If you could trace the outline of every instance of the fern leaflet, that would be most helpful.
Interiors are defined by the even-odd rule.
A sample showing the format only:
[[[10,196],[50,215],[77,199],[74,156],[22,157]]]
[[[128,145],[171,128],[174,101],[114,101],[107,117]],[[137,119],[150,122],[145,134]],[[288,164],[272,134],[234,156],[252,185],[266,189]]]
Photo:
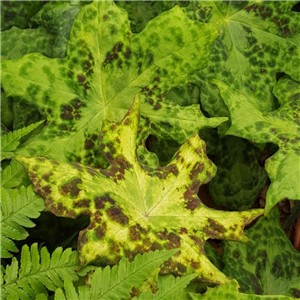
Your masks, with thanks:
[[[145,300],[182,300],[189,299],[188,295],[185,288],[190,283],[192,279],[196,278],[198,276],[195,274],[192,274],[177,278],[172,275],[160,276],[158,280],[158,291],[156,294],[152,294],[150,290],[148,290],[140,295],[138,298],[134,298],[132,299]]]
[[[36,225],[29,219],[39,217],[41,211],[44,210],[44,201],[41,197],[34,193],[32,186],[26,188],[23,186],[19,189],[8,190],[10,189],[1,188],[1,241],[2,239],[1,248],[1,258],[7,258],[12,257],[12,254],[8,251],[19,252],[12,240],[22,240],[26,238],[28,234],[24,227],[30,228]]]
[[[22,184],[25,178],[29,178],[24,168],[18,161],[14,160],[13,160],[10,165],[7,166],[1,173],[1,187],[3,187],[7,189],[17,187]]]
[[[20,142],[20,139],[31,132],[41,124],[45,121],[44,120],[32,124],[26,127],[10,132],[9,133],[2,136],[1,137],[1,160],[12,157],[12,152],[19,146]]]
[[[142,255],[138,254],[132,262],[128,262],[125,258],[122,258],[118,265],[113,267],[97,268],[91,278],[91,289],[87,286],[78,286],[78,293],[74,286],[70,281],[66,281],[64,287],[65,292],[61,289],[58,289],[55,294],[55,300],[105,300],[126,299],[130,298],[130,292],[133,287],[140,287],[143,283],[151,274],[154,270],[171,257],[179,250],[174,249],[173,250],[169,250],[150,252]]]
[[[46,247],[43,247],[39,253],[37,242],[29,248],[26,244],[22,247],[20,267],[17,260],[14,256],[11,265],[7,265],[5,271],[2,270],[1,275],[4,280],[1,287],[1,299],[21,299],[23,300],[36,299],[38,294],[43,294],[47,295],[47,290],[56,291],[58,287],[63,287],[64,281],[68,280],[75,281],[79,279],[78,274],[74,271],[79,265],[78,253],[69,248],[63,251],[61,247],[56,248],[51,257]],[[43,300],[43,296],[39,295],[38,298]]]

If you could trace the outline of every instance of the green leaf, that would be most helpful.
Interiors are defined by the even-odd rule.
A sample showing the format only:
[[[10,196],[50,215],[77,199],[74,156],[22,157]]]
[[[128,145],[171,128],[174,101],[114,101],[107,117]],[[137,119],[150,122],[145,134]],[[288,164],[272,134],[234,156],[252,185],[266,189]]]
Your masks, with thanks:
[[[260,190],[265,186],[267,177],[263,168],[261,168],[258,162],[260,151],[249,142],[245,140],[230,136],[224,138],[222,142],[220,151],[214,161],[218,168],[217,173],[209,185],[210,194],[216,204],[225,206],[233,210],[243,210],[251,208],[257,197]]]
[[[55,299],[80,300],[100,300],[108,299],[106,300],[121,299],[129,299],[132,288],[139,288],[145,280],[150,276],[152,272],[164,262],[171,258],[177,251],[176,248],[175,250],[161,251],[150,252],[142,255],[138,254],[132,262],[129,262],[126,258],[122,258],[118,265],[111,268],[108,266],[104,268],[97,268],[91,276],[91,281],[89,282],[89,286],[79,286],[78,294],[70,280],[65,282],[64,287],[65,293],[60,289],[55,292]],[[194,278],[196,275],[190,275],[189,278]]]
[[[90,3],[92,1],[50,1],[43,6],[31,19],[31,23],[32,22],[47,29],[47,31],[56,36],[55,41],[53,45],[53,57],[65,57],[67,52],[67,45],[69,40],[71,28],[73,22],[76,17],[82,6]]]
[[[238,281],[240,286],[240,292],[248,294],[271,295],[284,295],[298,298],[300,294],[300,276],[299,272],[300,264],[300,253],[295,250],[285,232],[281,227],[278,208],[274,208],[266,218],[260,218],[253,227],[246,231],[249,238],[248,242],[244,244],[237,242],[224,242],[223,254],[225,266],[223,272]]]
[[[28,177],[23,166],[18,162],[15,160],[13,160],[10,165],[7,166],[1,173],[1,187],[8,189],[17,187],[19,186],[26,181],[27,177]]]
[[[14,26],[21,28],[29,28],[29,20],[45,3],[45,1],[1,1],[1,31],[6,30]]]
[[[39,121],[24,128],[10,132],[9,133],[2,136],[1,137],[1,160],[11,157],[15,153],[12,153],[16,150],[20,143],[20,139],[25,136],[31,132],[41,124],[45,121]]]
[[[188,284],[196,277],[196,274],[190,274],[192,275],[188,275],[180,277],[175,278],[173,275],[161,276],[159,277],[158,284],[158,291],[156,294],[152,294],[149,290],[141,294],[138,298],[138,300],[175,300],[180,299],[182,300],[189,299],[187,293],[185,289]]]
[[[63,251],[61,247],[56,248],[51,256],[45,246],[39,252],[37,243],[35,243],[29,248],[26,244],[22,247],[20,267],[16,257],[13,258],[11,265],[7,265],[5,270],[2,276],[4,276],[4,282],[1,286],[1,293],[2,299],[6,299],[8,297],[16,297],[16,299],[36,299],[37,294],[47,294],[47,290],[54,291],[59,287],[63,287],[65,280],[71,281],[75,281],[79,278],[75,271],[79,264],[78,255],[76,251],[73,251],[69,248]]]
[[[143,253],[151,250],[180,248],[180,253],[161,269],[163,273],[182,274],[196,272],[199,279],[219,283],[229,281],[205,256],[204,245],[208,238],[248,241],[243,232],[243,227],[262,214],[262,210],[253,210],[242,212],[224,212],[211,209],[202,204],[197,194],[200,185],[209,182],[216,172],[216,168],[205,154],[205,143],[195,134],[178,150],[173,159],[167,166],[151,168],[139,162],[136,152],[136,139],[139,122],[139,102],[135,101],[121,123],[108,121],[104,123],[100,136],[100,147],[111,166],[107,169],[98,169],[75,163],[60,163],[43,157],[29,158],[18,156],[18,160],[24,165],[35,187],[36,192],[40,193],[46,201],[46,209],[59,216],[75,218],[81,214],[90,215],[90,226],[79,233],[78,247],[82,266],[95,260],[100,263],[114,264],[124,256],[131,259],[138,253]]]
[[[81,8],[73,24],[66,59],[50,59],[38,54],[28,54],[18,60],[2,61],[2,83],[7,96],[20,97],[35,105],[48,122],[44,129],[30,144],[17,151],[23,155],[43,154],[60,161],[79,161],[99,167],[103,161],[97,145],[97,138],[104,119],[121,121],[137,93],[140,97],[142,105],[142,116],[146,125],[159,136],[168,136],[181,144],[202,127],[216,127],[227,118],[205,118],[199,109],[199,105],[183,107],[164,100],[166,93],[174,87],[184,86],[188,83],[187,78],[189,73],[205,67],[209,56],[209,47],[217,34],[213,27],[191,21],[178,6],[160,15],[148,23],[144,31],[138,34],[131,34],[126,12],[111,1],[97,1]]]
[[[35,219],[39,217],[41,211],[44,210],[44,200],[33,192],[32,185],[26,189],[23,185],[20,189],[8,190],[2,187],[1,188],[1,237],[2,241],[1,246],[1,257],[4,258],[12,257],[12,254],[8,251],[17,252],[19,251],[11,240],[22,240],[26,238],[28,234],[24,227],[34,227],[35,225],[30,219],[34,218]]]
[[[253,98],[248,100],[260,110],[266,112],[276,109],[276,101],[271,91],[276,83],[276,76],[278,72],[285,73],[295,80],[300,81],[300,74],[298,70],[300,62],[300,18],[299,13],[292,11],[292,7],[298,2],[295,1],[192,1],[186,11],[190,18],[219,27],[220,35],[211,48],[211,55],[207,68],[199,73],[195,81],[201,85],[201,100],[204,110],[208,112],[211,117],[220,116],[228,116],[228,111],[216,88],[207,81],[214,79],[222,81],[243,94],[252,94]]]
[[[12,27],[12,28],[1,33],[1,59],[14,59],[19,58],[28,53],[37,52],[41,53],[46,56],[52,57],[53,47],[55,36],[47,31],[47,30],[41,27],[34,29],[21,29],[16,27]]]
[[[232,125],[226,134],[234,135],[249,139],[257,143],[263,143],[268,142],[273,143],[279,146],[279,150],[265,162],[265,168],[272,183],[267,191],[266,206],[265,210],[267,214],[274,205],[285,198],[296,200],[300,200],[300,188],[299,184],[300,172],[300,150],[300,123],[299,119],[300,111],[300,84],[288,78],[282,78],[277,84],[274,89],[274,94],[277,98],[281,107],[276,110],[268,113],[264,113],[257,109],[253,103],[255,100],[251,94],[242,94],[231,88],[221,82],[215,82],[220,90],[222,96],[230,111]]]
[[[168,10],[177,5],[184,6],[186,3],[179,1],[116,1],[116,4],[120,7],[124,8],[128,13],[128,15],[132,32],[137,33],[142,31],[150,20],[157,16],[164,11]]]
[[[196,294],[194,293],[190,293],[192,300],[295,300],[295,298],[286,296],[276,295],[269,296],[267,295],[260,295],[240,293],[238,289],[240,287],[239,286],[236,280],[234,280],[226,284],[222,285],[221,285],[215,288],[208,288],[207,292],[203,295]]]

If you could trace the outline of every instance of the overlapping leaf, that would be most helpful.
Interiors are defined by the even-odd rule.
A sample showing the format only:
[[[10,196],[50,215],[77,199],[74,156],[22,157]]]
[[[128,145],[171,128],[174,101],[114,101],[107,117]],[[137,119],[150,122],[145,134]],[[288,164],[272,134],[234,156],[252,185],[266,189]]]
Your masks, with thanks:
[[[260,190],[265,186],[267,177],[265,172],[258,163],[258,159],[261,151],[258,149],[249,142],[245,140],[230,136],[223,139],[219,153],[214,161],[218,168],[217,173],[213,180],[210,183],[209,188],[210,194],[216,204],[223,205],[233,210],[242,210],[251,208]]]
[[[210,60],[206,69],[198,73],[199,78],[194,79],[201,84],[201,99],[203,107],[211,116],[224,116],[228,115],[227,109],[219,95],[218,90],[207,81],[213,79],[221,80],[241,92],[250,93],[254,96],[253,103],[258,109],[266,112],[276,108],[272,91],[276,81],[276,75],[279,71],[289,75],[295,80],[300,80],[299,66],[300,62],[300,29],[299,14],[291,9],[298,2],[294,1],[193,1],[187,9],[187,13],[191,18],[205,23],[218,25],[221,34],[212,46]]]
[[[283,229],[281,228],[278,209],[274,208],[267,218],[260,218],[255,225],[246,232],[249,239],[248,243],[230,242],[224,242],[224,257],[225,267],[222,271],[229,276],[236,279],[239,283],[241,293],[264,295],[272,295],[276,296],[283,295],[298,298],[300,297],[300,275],[299,271],[300,265],[300,253],[295,250]]]
[[[274,296],[274,295],[267,296],[269,295],[263,295],[247,294],[239,292],[239,286],[237,281],[233,279],[233,281],[215,288],[208,288],[207,292],[206,293],[202,295],[193,293],[190,293],[192,300],[295,300],[295,298],[293,297],[278,295]]]
[[[115,264],[121,257],[125,256],[131,259],[138,253],[148,252],[150,250],[179,248],[181,252],[165,265],[161,272],[179,274],[196,272],[201,280],[219,283],[229,280],[205,257],[204,244],[208,238],[224,239],[246,241],[246,237],[243,233],[243,227],[261,214],[263,210],[253,210],[242,212],[228,212],[216,211],[203,205],[197,196],[199,185],[209,182],[216,172],[215,167],[205,154],[205,144],[196,134],[183,144],[171,162],[165,167],[151,168],[139,162],[136,153],[136,138],[138,129],[139,103],[135,101],[121,123],[109,122],[104,123],[100,136],[100,147],[111,166],[107,169],[101,170],[78,164],[61,163],[41,157],[34,158],[18,157],[19,161],[23,163],[38,193],[44,197],[47,209],[58,216],[77,218],[82,213],[90,216],[90,226],[79,234],[78,247],[81,263],[85,264],[95,260],[107,264]]]
[[[230,88],[226,84],[219,82],[216,83],[227,106],[230,112],[232,125],[226,133],[249,139],[258,143],[270,142],[279,145],[279,151],[267,160],[265,166],[267,172],[271,180],[271,184],[267,193],[266,214],[277,203],[285,198],[296,200],[300,200],[300,133],[300,84],[288,78],[282,78],[274,88],[274,94],[278,99],[280,106],[277,110],[268,113],[264,113],[257,109],[253,103],[255,100],[251,94],[242,94]]]
[[[98,166],[102,163],[96,141],[103,119],[121,120],[138,92],[142,102],[142,115],[145,119],[145,124],[158,135],[163,136],[167,135],[181,143],[202,127],[215,127],[226,119],[207,119],[200,113],[198,104],[184,107],[163,101],[166,93],[172,88],[187,84],[187,75],[195,70],[205,68],[208,59],[210,43],[216,38],[216,32],[212,27],[192,21],[177,7],[162,14],[148,23],[144,31],[138,34],[131,34],[127,13],[110,1],[97,1],[82,8],[74,21],[70,35],[66,59],[50,59],[38,54],[27,55],[18,60],[3,61],[2,66],[2,84],[8,96],[20,97],[35,105],[48,122],[41,134],[18,152],[27,155],[45,154],[60,161],[73,160]]]

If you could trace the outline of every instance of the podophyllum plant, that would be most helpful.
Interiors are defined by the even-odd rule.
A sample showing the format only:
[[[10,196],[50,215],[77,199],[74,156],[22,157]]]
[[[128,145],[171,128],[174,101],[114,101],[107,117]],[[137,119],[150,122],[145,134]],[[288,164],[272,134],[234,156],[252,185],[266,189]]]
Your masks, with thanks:
[[[289,224],[295,222],[300,201],[300,78],[299,17],[297,2],[243,1],[148,2],[78,1],[2,1],[1,66],[2,100],[1,173],[1,299],[219,299],[300,299],[300,255],[281,226],[278,204],[287,199],[296,206],[290,211]],[[264,204],[260,208],[257,200],[260,190],[269,186]],[[263,152],[269,155],[263,166],[258,164]]]

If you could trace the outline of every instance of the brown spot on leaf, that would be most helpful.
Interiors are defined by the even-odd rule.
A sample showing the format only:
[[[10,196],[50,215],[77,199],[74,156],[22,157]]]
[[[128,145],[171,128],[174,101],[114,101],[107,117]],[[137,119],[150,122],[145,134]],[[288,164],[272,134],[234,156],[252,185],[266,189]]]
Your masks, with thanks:
[[[82,83],[86,80],[85,79],[84,75],[80,74],[77,76],[79,82]]]
[[[100,226],[96,228],[96,233],[97,237],[101,239],[102,238],[105,236],[106,231],[107,227],[106,223],[102,223],[99,225]]]
[[[76,197],[78,196],[81,189],[79,189],[77,185],[82,183],[82,180],[80,178],[76,178],[72,180],[72,181],[61,186],[61,193],[64,195],[70,194],[72,197]]]
[[[83,200],[79,200],[75,202],[74,203],[74,207],[85,207],[89,208],[90,204],[90,200],[88,199],[81,199]]]
[[[96,197],[94,200],[95,205],[97,209],[103,209],[105,207],[105,203],[109,203],[114,206],[115,202],[109,195],[110,194],[106,194],[100,197]]]
[[[107,213],[110,218],[111,219],[117,222],[122,225],[124,225],[128,224],[129,220],[129,218],[125,215],[120,207],[111,207],[107,209]]]

